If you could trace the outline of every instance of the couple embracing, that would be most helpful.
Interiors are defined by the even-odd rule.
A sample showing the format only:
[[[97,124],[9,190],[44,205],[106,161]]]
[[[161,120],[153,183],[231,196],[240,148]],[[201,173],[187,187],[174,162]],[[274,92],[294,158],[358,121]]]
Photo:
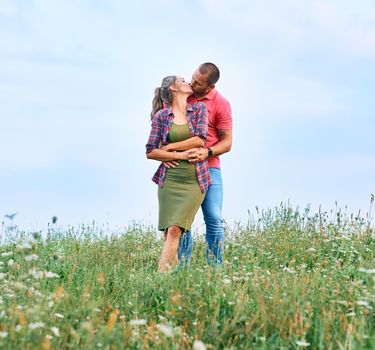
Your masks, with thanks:
[[[207,256],[207,263],[221,264],[223,259],[224,237],[224,229],[222,215],[223,189],[219,156],[231,150],[232,141],[232,120],[230,104],[214,87],[221,73],[214,63],[202,63],[194,73],[190,84],[178,76],[168,76],[163,79],[160,87],[156,88],[152,105],[151,120],[151,132],[146,147],[147,158],[162,161],[152,180],[158,185],[159,215],[158,229],[164,232],[164,244],[159,263],[159,272],[169,271],[179,261],[188,264],[192,251],[193,243],[191,225],[198,210],[201,206],[206,226]]]

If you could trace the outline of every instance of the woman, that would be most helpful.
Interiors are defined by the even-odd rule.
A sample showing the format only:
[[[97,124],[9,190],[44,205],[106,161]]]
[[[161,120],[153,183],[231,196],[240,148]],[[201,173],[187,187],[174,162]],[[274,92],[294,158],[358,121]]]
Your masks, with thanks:
[[[152,128],[146,148],[147,158],[162,161],[180,161],[176,167],[168,168],[162,163],[153,177],[153,181],[158,184],[159,216],[158,229],[164,231],[165,241],[159,263],[159,272],[165,272],[172,268],[177,262],[177,251],[181,234],[185,231],[189,231],[196,213],[203,201],[206,192],[211,182],[207,160],[194,164],[189,163],[189,149],[204,146],[207,135],[208,119],[206,108],[202,102],[191,105],[187,104],[187,97],[193,93],[191,87],[183,78],[175,76],[169,76],[164,78],[160,87],[156,88],[152,106]]]

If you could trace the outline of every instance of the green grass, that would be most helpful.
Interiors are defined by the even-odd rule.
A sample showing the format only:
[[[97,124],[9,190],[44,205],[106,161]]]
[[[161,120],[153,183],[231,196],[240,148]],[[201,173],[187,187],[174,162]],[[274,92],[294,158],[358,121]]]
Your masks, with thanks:
[[[79,233],[71,229],[64,232],[51,231],[47,239],[38,238],[23,249],[19,238],[0,247],[0,349],[190,349],[205,345],[206,349],[375,349],[375,248],[374,231],[369,222],[358,217],[347,216],[341,212],[310,214],[308,210],[301,212],[282,205],[277,208],[259,213],[259,217],[226,232],[225,262],[223,268],[208,267],[205,262],[205,243],[203,237],[196,237],[193,258],[190,268],[165,274],[156,273],[162,242],[150,228],[134,228],[121,235],[109,237],[99,234],[94,228],[84,227]],[[58,277],[47,278],[45,271],[56,273]],[[26,261],[31,254],[38,256],[38,260]]]

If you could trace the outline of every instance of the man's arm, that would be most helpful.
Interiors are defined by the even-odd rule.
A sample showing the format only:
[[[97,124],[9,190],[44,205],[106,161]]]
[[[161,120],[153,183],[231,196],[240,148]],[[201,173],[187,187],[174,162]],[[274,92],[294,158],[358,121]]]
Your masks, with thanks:
[[[218,129],[218,133],[220,141],[211,147],[210,147],[212,151],[214,156],[219,156],[230,151],[232,146],[232,130],[226,130]],[[196,148],[188,151],[189,157],[189,163],[196,163],[205,160],[208,156],[208,148]]]
[[[219,129],[218,132],[219,137],[220,141],[215,144],[214,146],[210,147],[213,151],[213,155],[218,156],[219,156],[230,151],[232,146],[232,131],[230,130],[225,130]]]

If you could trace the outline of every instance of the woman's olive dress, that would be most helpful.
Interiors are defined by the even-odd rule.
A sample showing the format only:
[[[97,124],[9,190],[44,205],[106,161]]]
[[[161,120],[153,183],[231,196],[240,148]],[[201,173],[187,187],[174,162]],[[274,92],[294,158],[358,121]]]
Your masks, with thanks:
[[[158,230],[164,230],[171,226],[175,225],[181,227],[183,231],[189,231],[195,216],[204,199],[205,193],[201,192],[196,172],[196,165],[180,159],[179,164],[176,168],[167,168],[164,186],[158,188],[159,212],[159,219]],[[168,136],[168,142],[172,143],[182,141],[190,138],[188,124],[180,125],[172,123]]]

